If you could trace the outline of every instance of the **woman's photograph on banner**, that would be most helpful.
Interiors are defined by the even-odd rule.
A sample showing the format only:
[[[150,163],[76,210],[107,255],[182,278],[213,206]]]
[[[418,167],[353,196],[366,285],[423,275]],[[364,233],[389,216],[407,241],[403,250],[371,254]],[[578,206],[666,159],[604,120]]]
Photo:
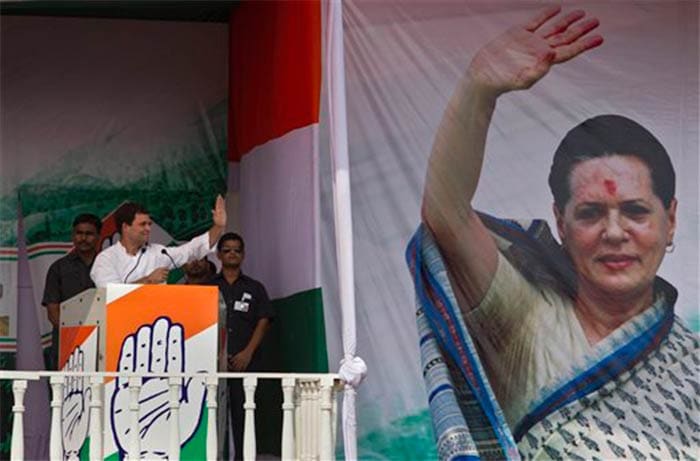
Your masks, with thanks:
[[[448,103],[436,133],[428,164],[421,211],[423,223],[410,243],[407,254],[415,284],[424,376],[440,459],[478,455],[489,459],[512,458],[596,459],[675,459],[696,457],[700,444],[698,367],[700,356],[697,334],[675,312],[678,290],[658,272],[664,258],[675,250],[679,201],[676,191],[676,171],[667,149],[652,131],[627,114],[605,113],[585,118],[567,131],[554,151],[548,173],[554,229],[543,219],[504,219],[477,208],[473,201],[485,160],[490,154],[486,141],[490,128],[499,99],[508,93],[547,85],[548,73],[608,45],[599,19],[584,12],[553,6],[539,10],[478,49]],[[518,182],[519,176],[504,176],[504,182]],[[611,47],[619,41],[612,31]]]
[[[700,447],[700,142],[700,1],[572,0],[342,0],[191,2],[152,9],[110,3],[96,12],[91,2],[0,2],[0,375],[0,459],[98,458],[207,458],[412,460],[515,459],[699,459]],[[170,248],[194,240],[209,244],[185,266]],[[100,292],[91,308],[105,315],[93,337],[87,299],[94,285]],[[220,234],[241,237],[230,249],[207,239],[214,219]],[[179,373],[228,373],[207,384]],[[31,369],[23,404],[12,383],[24,380]],[[108,373],[102,384],[69,373]],[[75,327],[77,341],[64,341],[59,331]],[[140,384],[124,378],[136,370],[147,373]],[[14,409],[24,408],[22,436],[19,432]],[[319,374],[319,385],[306,386],[307,373]],[[257,298],[275,316],[258,315]]]

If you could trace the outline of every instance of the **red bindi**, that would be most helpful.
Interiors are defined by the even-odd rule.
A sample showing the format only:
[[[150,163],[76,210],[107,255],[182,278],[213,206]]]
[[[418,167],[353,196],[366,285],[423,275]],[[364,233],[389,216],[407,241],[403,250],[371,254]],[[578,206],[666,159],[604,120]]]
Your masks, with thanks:
[[[616,193],[617,187],[617,186],[614,180],[607,179],[603,181],[604,183],[605,188],[609,195],[613,195]]]

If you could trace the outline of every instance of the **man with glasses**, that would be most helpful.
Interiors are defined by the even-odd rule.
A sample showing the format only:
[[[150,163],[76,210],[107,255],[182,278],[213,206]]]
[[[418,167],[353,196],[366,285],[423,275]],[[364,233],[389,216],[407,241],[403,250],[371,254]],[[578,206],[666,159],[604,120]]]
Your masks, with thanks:
[[[244,241],[240,235],[230,232],[221,236],[217,245],[217,255],[222,265],[221,272],[212,278],[210,284],[218,286],[226,304],[227,318],[227,358],[228,370],[233,372],[260,371],[260,358],[256,353],[274,316],[274,313],[264,286],[256,280],[242,273],[241,266],[244,259]],[[243,408],[244,396],[241,379],[229,380],[229,392],[236,459],[242,459],[242,450],[244,413]]]

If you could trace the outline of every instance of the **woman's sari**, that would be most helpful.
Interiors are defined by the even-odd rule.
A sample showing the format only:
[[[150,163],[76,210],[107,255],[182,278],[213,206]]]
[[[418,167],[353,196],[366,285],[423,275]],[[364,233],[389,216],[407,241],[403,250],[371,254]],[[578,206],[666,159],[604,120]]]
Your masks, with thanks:
[[[672,313],[677,291],[665,281],[657,279],[655,288],[663,300],[626,323],[596,346],[594,355],[549,386],[541,389],[524,417],[510,428],[490,386],[479,355],[457,305],[440,252],[427,229],[421,225],[409,244],[407,258],[413,275],[418,305],[417,319],[423,370],[439,456],[442,460],[487,459],[697,459],[700,448],[700,387],[698,380],[700,356],[697,336],[685,328]],[[543,221],[525,223],[498,220],[483,214],[482,219],[494,234],[500,251],[529,282],[573,294],[575,285],[573,270]]]

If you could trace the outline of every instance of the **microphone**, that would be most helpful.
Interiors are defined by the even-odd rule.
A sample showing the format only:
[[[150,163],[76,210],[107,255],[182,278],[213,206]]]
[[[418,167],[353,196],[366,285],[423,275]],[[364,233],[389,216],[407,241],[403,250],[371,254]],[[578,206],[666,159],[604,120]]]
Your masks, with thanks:
[[[177,268],[178,267],[174,260],[171,256],[164,247],[161,251],[161,253],[169,258],[172,264],[173,268]]]
[[[136,263],[129,273],[125,276],[124,281],[126,284],[129,277],[134,271],[138,266],[143,255],[146,252],[147,248],[147,244],[140,248],[138,259],[137,257],[137,259]]]

